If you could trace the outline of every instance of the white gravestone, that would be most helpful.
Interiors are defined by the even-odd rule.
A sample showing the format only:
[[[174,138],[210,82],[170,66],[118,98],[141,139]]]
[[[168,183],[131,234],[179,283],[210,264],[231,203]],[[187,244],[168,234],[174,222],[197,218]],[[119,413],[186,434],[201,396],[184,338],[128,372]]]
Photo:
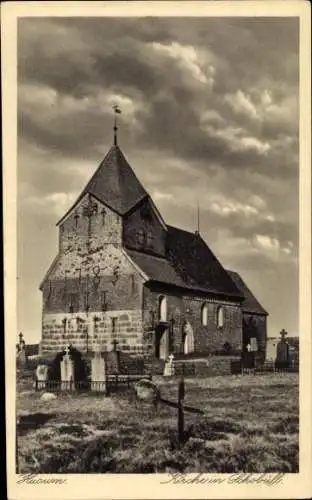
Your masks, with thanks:
[[[94,356],[91,362],[91,390],[99,392],[106,392],[106,371],[105,360],[101,355],[101,351],[95,351]]]
[[[257,338],[254,337],[250,338],[251,353],[252,352],[257,352],[258,350]]]
[[[165,364],[163,376],[167,377],[168,376],[173,376],[174,374],[174,367],[173,363],[174,355],[172,354],[170,354],[168,358],[168,359]]]
[[[49,367],[46,365],[41,365],[39,364],[36,369],[37,388],[38,390],[47,388],[46,387],[46,383],[48,379],[48,375]]]
[[[69,349],[70,348],[66,347],[65,352],[65,354],[60,364],[61,370],[61,389],[64,390],[68,390],[73,388],[74,384],[74,362],[71,358],[69,353]]]

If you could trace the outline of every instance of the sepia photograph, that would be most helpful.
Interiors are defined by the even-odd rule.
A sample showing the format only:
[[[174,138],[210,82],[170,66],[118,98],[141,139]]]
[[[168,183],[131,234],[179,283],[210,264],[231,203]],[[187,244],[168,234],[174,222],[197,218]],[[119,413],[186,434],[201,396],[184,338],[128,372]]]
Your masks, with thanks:
[[[300,92],[300,16],[275,16],[179,16],[93,16],[91,9],[89,15],[26,15],[17,19],[16,46],[17,62],[16,223],[16,329],[9,331],[16,355],[15,372],[15,473],[26,483],[39,475],[162,474],[166,483],[181,484],[185,478],[227,474],[238,484],[257,474],[272,485],[281,483],[285,474],[298,474],[301,470],[299,439],[301,355],[306,346],[299,322]]]

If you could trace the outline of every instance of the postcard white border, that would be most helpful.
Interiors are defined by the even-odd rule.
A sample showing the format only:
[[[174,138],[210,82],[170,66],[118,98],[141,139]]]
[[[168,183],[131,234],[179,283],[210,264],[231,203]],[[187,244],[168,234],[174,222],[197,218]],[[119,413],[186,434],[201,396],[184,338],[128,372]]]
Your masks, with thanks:
[[[312,377],[311,362],[311,202],[311,50],[310,3],[305,1],[273,1],[149,2],[12,2],[2,4],[1,29],[2,53],[3,150],[4,166],[3,185],[4,207],[4,260],[5,292],[5,354],[8,492],[8,499],[91,499],[182,499],[223,498],[252,499],[307,498],[312,494],[311,470],[312,464],[311,403],[312,399],[311,382]],[[15,469],[15,343],[17,329],[16,310],[16,257],[17,253],[16,236],[16,212],[17,190],[16,178],[17,156],[17,18],[22,17],[50,17],[67,16],[88,17],[92,16],[129,17],[149,16],[168,17],[198,16],[239,17],[268,16],[300,18],[300,253],[299,275],[300,280],[300,472],[296,474],[287,474],[281,483],[273,487],[252,484],[232,485],[225,482],[220,485],[187,485],[159,484],[168,475],[112,475],[43,475],[47,478],[53,476],[66,478],[67,482],[61,486],[52,484],[40,485],[18,484]],[[217,474],[225,479],[229,475]]]

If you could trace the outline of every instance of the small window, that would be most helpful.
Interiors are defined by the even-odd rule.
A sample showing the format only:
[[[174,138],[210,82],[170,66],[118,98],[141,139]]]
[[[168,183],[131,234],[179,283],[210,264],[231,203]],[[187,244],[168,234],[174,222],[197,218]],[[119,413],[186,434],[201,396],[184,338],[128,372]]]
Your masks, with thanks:
[[[159,300],[159,315],[160,321],[165,322],[167,321],[167,301],[166,297],[162,296]]]
[[[203,304],[201,312],[201,322],[203,326],[207,326],[208,322],[208,308],[207,304]]]
[[[139,229],[141,230],[138,230],[137,235],[137,244],[140,246],[144,246],[145,240],[145,233],[143,229]]]
[[[223,307],[220,306],[217,311],[217,324],[218,328],[222,328],[224,325],[224,311]]]
[[[104,207],[101,211],[102,223],[103,227],[105,225],[106,211]]]
[[[135,294],[136,292],[136,282],[135,277],[132,273],[132,275],[130,275],[130,280],[131,294]]]
[[[148,231],[147,233],[146,240],[147,247],[149,247],[149,248],[153,246],[153,242],[154,238],[152,231]]]
[[[101,308],[104,313],[107,309],[107,291],[101,291]]]
[[[79,297],[77,293],[71,293],[69,296],[69,312],[71,313],[78,312],[79,306]]]
[[[85,293],[84,296],[84,308],[87,313],[89,310],[89,293]]]

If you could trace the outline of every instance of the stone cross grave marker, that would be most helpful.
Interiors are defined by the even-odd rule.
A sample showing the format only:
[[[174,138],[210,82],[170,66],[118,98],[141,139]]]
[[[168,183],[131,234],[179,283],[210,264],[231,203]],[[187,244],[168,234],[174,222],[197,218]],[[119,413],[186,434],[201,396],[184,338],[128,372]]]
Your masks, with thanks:
[[[173,362],[174,358],[174,355],[171,353],[166,361],[164,368],[164,371],[163,376],[165,377],[174,375],[174,366]]]
[[[74,362],[71,358],[70,355],[69,346],[66,346],[65,351],[65,353],[62,360],[61,361],[60,365],[61,371],[61,389],[64,390],[68,390],[73,388],[74,378]]]
[[[46,365],[39,364],[36,369],[36,373],[37,387],[38,390],[47,388],[46,387],[46,383],[48,379],[48,373],[49,367]]]
[[[19,341],[17,353],[17,360],[19,365],[23,367],[27,364],[27,357],[25,347],[26,344],[24,338],[23,339],[23,334],[21,331],[19,334]]]

